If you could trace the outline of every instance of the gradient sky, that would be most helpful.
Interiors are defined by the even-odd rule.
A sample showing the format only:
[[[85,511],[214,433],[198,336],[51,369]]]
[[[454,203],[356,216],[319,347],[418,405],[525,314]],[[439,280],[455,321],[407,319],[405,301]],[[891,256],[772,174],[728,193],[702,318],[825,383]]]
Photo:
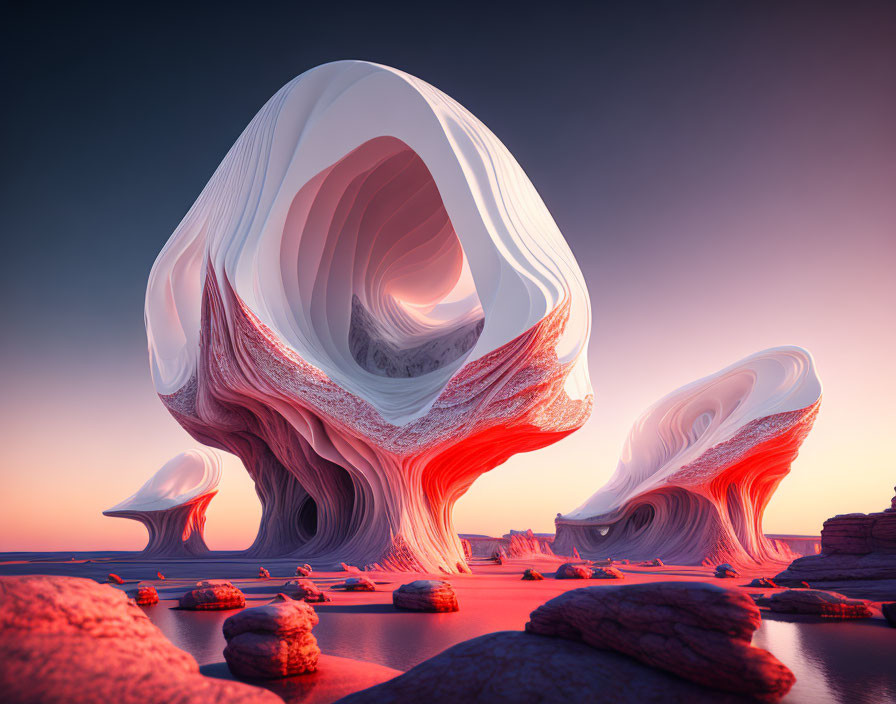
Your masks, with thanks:
[[[596,399],[594,416],[582,430],[553,447],[514,458],[478,481],[454,511],[458,531],[500,534],[513,527],[552,531],[554,515],[577,507],[610,477],[630,424],[644,408],[671,390],[766,347],[797,343],[813,352],[825,389],[818,421],[765,515],[767,532],[817,534],[824,519],[837,513],[879,510],[888,505],[896,478],[893,352],[896,335],[896,11],[892,3],[621,3],[571,12],[552,2],[540,13],[450,3],[436,16],[423,15],[424,3],[388,10],[383,3],[224,7],[165,11],[158,3],[139,9],[34,6],[7,11],[0,44],[4,65],[0,284],[3,303],[0,342],[0,550],[142,548],[146,531],[134,522],[101,517],[100,512],[131,494],[172,455],[195,444],[168,415],[153,392],[145,350],[142,295],[154,258],[240,132],[265,101],[290,78],[326,60],[361,58],[392,65],[427,80],[465,105],[507,145],[539,190],[580,263],[591,291],[594,321],[589,359]],[[208,514],[207,537],[212,548],[244,548],[253,538],[261,510],[244,469],[232,457]]]

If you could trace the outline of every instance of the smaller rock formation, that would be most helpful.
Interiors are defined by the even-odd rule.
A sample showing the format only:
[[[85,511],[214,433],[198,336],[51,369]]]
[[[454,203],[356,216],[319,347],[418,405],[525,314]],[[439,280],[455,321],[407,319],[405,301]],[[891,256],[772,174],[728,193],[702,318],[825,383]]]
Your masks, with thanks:
[[[553,556],[553,552],[550,546],[549,542],[536,536],[531,529],[523,531],[511,530],[504,538],[507,540],[506,555],[513,558],[525,558],[535,556],[546,555]]]
[[[268,579],[270,578],[270,574],[268,570],[263,567],[259,568],[258,578],[261,579]]]
[[[543,580],[544,576],[539,572],[533,568],[529,568],[524,571],[522,576],[522,580],[529,581],[536,581]]]
[[[778,588],[778,586],[772,579],[760,577],[761,578],[755,578],[749,583],[748,587],[757,588]]]
[[[157,579],[158,579],[164,582],[165,578],[164,574],[159,571],[157,571]]]
[[[453,588],[449,582],[440,580],[418,580],[402,585],[393,592],[393,605],[398,609],[427,612],[454,612],[459,610],[457,598]]]
[[[371,592],[376,590],[375,584],[372,580],[365,576],[355,577],[347,578],[341,586],[347,591],[360,591]]]
[[[159,597],[156,589],[152,586],[139,586],[134,597],[135,601],[138,606],[148,606],[156,604],[159,602]]]
[[[320,653],[316,638],[310,633],[319,620],[313,608],[301,601],[296,601],[283,594],[279,594],[272,602],[264,606],[249,608],[229,617],[223,624],[223,632],[227,645],[222,653],[232,673],[237,677],[260,679],[282,678],[315,671]]]
[[[246,605],[245,598],[243,593],[231,583],[226,581],[216,582],[207,582],[200,582],[197,588],[186,593],[179,600],[179,608],[189,610],[226,610],[242,608]]]
[[[591,578],[596,579],[624,579],[624,574],[615,567],[609,566],[607,567],[594,567],[591,572]]]
[[[587,579],[591,578],[592,572],[590,568],[580,565],[575,565],[571,563],[564,563],[558,567],[554,577],[557,579]]]
[[[867,618],[873,615],[866,600],[850,599],[838,593],[812,589],[787,589],[769,596],[766,604],[770,610],[781,613],[791,613],[822,616],[821,617],[846,619],[853,618]]]
[[[301,577],[309,577],[311,573],[311,569],[308,565],[296,566],[295,575]]]
[[[714,577],[719,578],[737,578],[741,575],[728,563],[724,563],[716,566],[715,570]]]
[[[467,560],[471,559],[473,556],[473,550],[471,542],[467,539],[461,537],[461,541],[464,558]]]
[[[526,626],[526,632],[583,642],[595,648],[613,650],[702,685],[775,702],[788,692],[795,680],[793,674],[770,653],[751,645],[752,634],[761,623],[760,612],[746,594],[703,583],[663,582],[639,585],[583,588],[564,593],[533,611]]]
[[[124,584],[124,580],[118,575],[114,573],[110,573],[107,577],[107,582],[120,585]]]
[[[216,493],[222,470],[221,456],[218,452],[207,448],[197,448],[179,454],[164,465],[131,497],[102,513],[107,516],[126,518],[142,522],[150,535],[142,556],[161,557],[186,557],[206,554],[208,549],[204,541],[205,511]]]
[[[0,577],[0,697],[5,702],[56,704],[111,702],[118,704],[147,704],[151,702],[174,702],[188,704],[283,704],[278,697],[265,690],[239,683],[201,676],[196,659],[175,647],[123,591],[82,578],[41,576]]]
[[[308,579],[289,580],[283,587],[288,592],[291,597],[297,600],[303,600],[310,603],[316,603],[329,602],[330,598],[320,590],[318,586]]]

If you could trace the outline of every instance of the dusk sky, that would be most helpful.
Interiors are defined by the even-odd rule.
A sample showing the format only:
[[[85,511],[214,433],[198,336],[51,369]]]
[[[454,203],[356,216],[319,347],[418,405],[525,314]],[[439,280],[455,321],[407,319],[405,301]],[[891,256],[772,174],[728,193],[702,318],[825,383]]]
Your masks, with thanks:
[[[554,515],[576,508],[612,475],[628,429],[642,410],[670,391],[768,346],[799,345],[813,352],[824,389],[818,421],[766,513],[766,532],[818,535],[823,520],[838,513],[877,511],[889,505],[896,479],[893,355],[896,335],[896,5],[880,2],[623,3],[566,11],[561,3],[546,3],[544,13],[523,11],[524,5],[445,4],[442,13],[425,14],[426,4],[294,4],[196,8],[36,6],[8,11],[2,38],[4,102],[0,280],[3,302],[0,347],[0,550],[139,549],[146,531],[135,522],[106,518],[100,512],[130,495],[171,456],[196,445],[159,403],[149,374],[142,301],[153,260],[239,134],[266,100],[292,77],[326,61],[354,58],[384,63],[416,75],[461,102],[504,142],[539,191],[578,260],[590,290],[594,318],[589,356],[596,410],[584,428],[554,446],[515,458],[479,479],[454,511],[458,531],[501,535],[512,528],[552,532]],[[211,548],[245,548],[254,536],[261,508],[242,464],[229,455],[219,494],[209,507],[206,537]]]

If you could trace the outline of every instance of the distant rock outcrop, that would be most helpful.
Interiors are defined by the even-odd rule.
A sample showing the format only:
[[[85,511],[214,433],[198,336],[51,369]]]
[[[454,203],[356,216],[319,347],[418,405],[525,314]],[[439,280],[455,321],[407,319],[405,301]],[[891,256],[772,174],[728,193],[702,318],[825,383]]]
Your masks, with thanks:
[[[320,653],[316,638],[310,633],[319,620],[313,608],[301,601],[296,601],[283,594],[279,594],[272,602],[264,606],[248,608],[228,618],[222,626],[227,645],[222,653],[232,673],[238,677],[264,679],[281,678],[315,671]]]
[[[453,612],[459,610],[458,600],[452,586],[449,582],[440,580],[418,580],[402,585],[393,592],[393,605],[398,609],[427,612]]]
[[[190,655],[174,646],[123,591],[85,579],[68,577],[25,576],[0,578],[0,697],[7,702],[39,702],[43,704],[71,704],[75,702],[114,702],[118,704],[147,704],[165,702],[181,704],[276,704],[282,700],[268,691],[240,683],[208,678],[200,675],[198,664]]]
[[[839,515],[825,521],[821,535],[821,554],[799,558],[793,561],[788,568],[775,577],[776,582],[789,586],[802,581],[813,583],[861,580],[896,580],[896,510],[892,507],[896,500],[895,496],[890,507],[880,512],[867,514],[857,513]]]

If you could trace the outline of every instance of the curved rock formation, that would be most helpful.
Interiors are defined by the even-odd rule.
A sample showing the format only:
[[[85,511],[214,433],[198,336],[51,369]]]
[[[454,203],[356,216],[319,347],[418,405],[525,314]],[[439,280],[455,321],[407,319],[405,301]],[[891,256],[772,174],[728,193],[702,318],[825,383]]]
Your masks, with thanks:
[[[209,552],[204,540],[205,512],[211,499],[216,495],[222,469],[221,457],[216,451],[204,447],[185,451],[168,461],[134,495],[103,513],[107,516],[127,518],[139,521],[148,529],[149,540],[141,555],[148,557],[198,556]]]
[[[786,476],[802,442],[811,428],[820,403],[821,387],[810,353],[797,347],[780,347],[757,353],[729,367],[669,394],[647,410],[633,426],[613,478],[581,507],[556,519],[555,553],[568,554],[576,547],[584,557],[615,555],[637,560],[657,556],[672,564],[728,563],[736,564],[793,559],[786,547],[768,540],[761,531],[764,509],[781,480]]]
[[[157,258],[148,283],[145,312],[153,378],[162,401],[181,425],[201,442],[229,450],[243,459],[263,506],[260,530],[249,554],[290,555],[423,572],[466,572],[461,544],[451,525],[452,506],[478,476],[516,453],[548,446],[579,427],[590,413],[592,397],[585,356],[591,313],[582,274],[553,220],[519,165],[491,132],[460,105],[425,82],[391,68],[359,61],[340,61],[309,70],[282,88],[252,120]]]

